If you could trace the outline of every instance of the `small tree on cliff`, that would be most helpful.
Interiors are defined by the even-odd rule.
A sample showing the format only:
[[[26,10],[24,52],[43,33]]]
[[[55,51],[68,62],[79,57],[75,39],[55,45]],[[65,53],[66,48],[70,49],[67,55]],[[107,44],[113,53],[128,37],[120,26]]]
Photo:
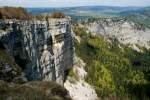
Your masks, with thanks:
[[[51,18],[65,18],[65,14],[60,12],[55,12],[51,14]]]

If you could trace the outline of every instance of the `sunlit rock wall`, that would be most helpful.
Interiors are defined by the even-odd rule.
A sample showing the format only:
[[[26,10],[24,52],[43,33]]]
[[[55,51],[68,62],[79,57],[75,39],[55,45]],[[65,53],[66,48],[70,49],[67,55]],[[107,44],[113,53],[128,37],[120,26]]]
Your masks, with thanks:
[[[65,76],[65,71],[72,67],[73,65],[74,51],[72,35],[70,19],[66,18],[61,18],[63,19],[50,19],[46,21],[22,21],[10,20],[0,21],[0,39],[5,46],[7,50],[8,53],[15,57],[16,61],[25,71],[26,75],[29,80],[40,80],[55,81],[61,84],[63,84],[63,83]]]
[[[93,33],[98,34],[105,35],[117,38],[119,41],[125,44],[131,44],[136,45],[136,44],[140,46],[143,46],[147,48],[150,48],[150,29],[144,26],[137,23],[131,22],[133,21],[128,21],[124,19],[118,19],[114,20],[110,18],[105,18],[107,19],[99,19],[95,21],[91,21],[86,23],[86,25],[85,25],[88,30]]]

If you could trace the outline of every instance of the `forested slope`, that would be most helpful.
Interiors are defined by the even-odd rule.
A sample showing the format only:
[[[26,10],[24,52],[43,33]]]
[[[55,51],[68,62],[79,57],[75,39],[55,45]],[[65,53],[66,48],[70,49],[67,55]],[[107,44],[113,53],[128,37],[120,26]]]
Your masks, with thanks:
[[[120,100],[124,99],[141,100],[145,100],[149,99],[150,89],[149,78],[150,80],[149,72],[150,62],[150,50],[149,50],[142,48],[143,52],[138,52],[130,48],[129,47],[118,42],[117,39],[100,36],[94,36],[90,34],[92,33],[88,33],[87,34],[86,29],[84,29],[77,26],[74,29],[75,32],[81,39],[80,43],[76,41],[75,45],[76,47],[76,52],[78,56],[82,58],[85,63],[87,64],[85,68],[88,74],[86,78],[86,81],[92,85],[95,89],[97,93],[100,98],[116,99]]]

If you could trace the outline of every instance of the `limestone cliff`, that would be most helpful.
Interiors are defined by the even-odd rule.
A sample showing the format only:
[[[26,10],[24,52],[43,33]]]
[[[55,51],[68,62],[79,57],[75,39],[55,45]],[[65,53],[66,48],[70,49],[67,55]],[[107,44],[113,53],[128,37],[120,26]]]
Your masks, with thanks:
[[[150,41],[150,29],[146,27],[144,27],[144,26],[134,22],[126,20],[125,18],[116,19],[108,18],[103,18],[105,19],[100,19],[92,21],[90,21],[86,22],[86,28],[88,28],[90,32],[92,32],[107,36],[115,37],[116,38],[122,43],[126,44],[130,44],[134,46],[138,44],[139,46],[143,46],[147,48],[150,48],[149,39]]]
[[[28,21],[18,20],[5,20],[0,21],[0,39],[3,44],[7,50],[8,53],[14,57],[16,61],[25,71],[28,80],[40,80],[55,81],[58,83],[63,84],[64,79],[65,77],[65,73],[69,68],[73,66],[74,49],[73,44],[72,33],[70,19],[68,18],[63,18],[59,19],[51,18],[50,20],[44,21],[32,20]]]

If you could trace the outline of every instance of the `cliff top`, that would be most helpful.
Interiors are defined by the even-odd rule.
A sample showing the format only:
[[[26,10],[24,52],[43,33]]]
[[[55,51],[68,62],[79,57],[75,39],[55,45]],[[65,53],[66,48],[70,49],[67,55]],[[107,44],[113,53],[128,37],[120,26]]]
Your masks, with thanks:
[[[5,20],[13,20],[11,19],[20,20],[40,20],[44,21],[42,20],[57,19],[68,19],[68,15],[67,17],[64,13],[58,12],[54,12],[51,14],[41,14],[33,16],[33,15],[27,12],[27,10],[21,7],[4,7],[0,8],[0,19]]]
[[[55,20],[62,19],[70,19],[70,17],[65,15],[64,13],[60,12],[54,12],[50,14],[48,13],[44,13],[37,15],[33,16],[32,19],[40,20],[44,20],[57,19]]]

